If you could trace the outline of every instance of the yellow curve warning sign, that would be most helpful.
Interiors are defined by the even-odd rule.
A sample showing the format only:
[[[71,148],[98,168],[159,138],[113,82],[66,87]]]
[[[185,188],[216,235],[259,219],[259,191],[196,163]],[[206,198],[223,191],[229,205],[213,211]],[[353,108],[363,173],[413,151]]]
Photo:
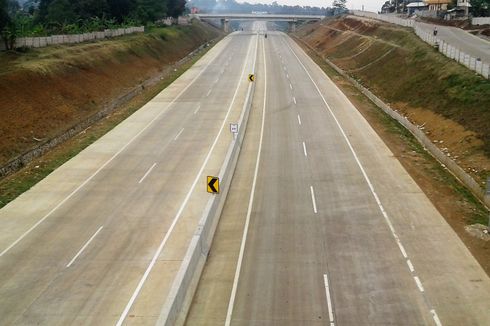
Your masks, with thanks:
[[[218,194],[219,192],[219,177],[209,176],[207,178],[207,192],[209,193]]]

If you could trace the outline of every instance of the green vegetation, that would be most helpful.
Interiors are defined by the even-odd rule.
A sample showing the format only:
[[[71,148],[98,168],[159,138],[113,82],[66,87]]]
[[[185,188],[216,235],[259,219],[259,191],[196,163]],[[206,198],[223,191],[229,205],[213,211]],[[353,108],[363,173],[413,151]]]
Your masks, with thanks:
[[[30,0],[21,5],[15,0],[0,0],[0,31],[7,49],[12,49],[16,37],[31,36],[42,36],[56,34],[72,34],[96,31],[121,27],[133,26],[142,24],[152,26],[166,16],[177,17],[183,14],[185,10],[185,0],[64,0]]]

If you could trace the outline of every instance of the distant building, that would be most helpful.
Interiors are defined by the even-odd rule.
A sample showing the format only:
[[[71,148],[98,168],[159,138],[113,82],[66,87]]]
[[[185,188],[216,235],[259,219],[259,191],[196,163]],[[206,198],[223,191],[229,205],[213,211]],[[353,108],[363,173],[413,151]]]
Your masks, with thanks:
[[[424,0],[425,4],[428,6],[428,10],[431,11],[437,12],[442,11],[447,11],[448,5],[453,1],[449,0]]]
[[[411,15],[418,11],[423,11],[428,9],[428,5],[426,3],[422,2],[411,2],[413,3],[409,3],[406,7],[408,12],[408,15]]]
[[[467,17],[469,13],[469,8],[471,7],[471,3],[470,5],[469,0],[458,0],[457,3],[457,9],[465,11],[464,12],[464,16]]]

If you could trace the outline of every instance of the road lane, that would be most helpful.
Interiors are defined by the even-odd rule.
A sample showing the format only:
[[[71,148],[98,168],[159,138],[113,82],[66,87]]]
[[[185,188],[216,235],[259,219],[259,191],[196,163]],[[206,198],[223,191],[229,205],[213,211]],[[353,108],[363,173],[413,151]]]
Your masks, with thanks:
[[[226,206],[221,218],[226,227],[224,236],[217,233],[210,254],[211,259],[206,265],[187,321],[188,325],[222,324],[228,316],[231,325],[296,325],[300,324],[371,325],[486,325],[490,323],[490,280],[441,216],[365,120],[340,91],[299,47],[284,34],[269,32],[265,44],[268,84],[264,139],[257,181],[249,223],[235,222],[243,227],[231,227],[229,213],[235,220],[244,221],[245,216],[236,216],[237,211],[243,211],[243,200]],[[252,177],[248,172],[248,179],[232,185],[231,193],[239,190],[245,197]],[[230,239],[245,236],[243,259],[238,254],[240,246]],[[306,144],[307,156],[301,147]],[[220,276],[211,277],[213,272]]]
[[[16,324],[64,325],[73,323],[82,324],[115,324],[169,228],[176,213],[209,152],[209,163],[204,165],[204,174],[219,170],[230,138],[224,133],[218,138],[222,125],[237,119],[242,107],[247,85],[245,78],[240,79],[242,71],[248,71],[251,65],[254,34],[233,34],[218,44],[192,68],[167,89],[158,95],[143,108],[109,133],[15,201],[0,210],[0,225],[3,231],[0,237],[0,250],[4,251],[0,259],[0,324]],[[129,308],[128,323],[153,324],[180,263],[177,248],[186,247],[185,231],[169,241],[168,250],[175,252],[171,260],[161,255],[149,275],[151,286],[135,297],[134,306]],[[207,200],[202,186],[191,193],[182,218],[188,229],[194,229]],[[230,60],[221,77],[216,81],[226,61]],[[213,93],[208,97],[204,97],[212,85]],[[200,107],[199,114],[194,114],[196,106]],[[216,147],[212,150],[213,140]]]
[[[490,42],[474,35],[460,28],[448,26],[437,25],[419,22],[415,24],[420,27],[428,33],[433,33],[435,26],[438,30],[437,37],[442,40],[468,54],[476,58],[480,58],[483,62],[488,63],[490,62]]]

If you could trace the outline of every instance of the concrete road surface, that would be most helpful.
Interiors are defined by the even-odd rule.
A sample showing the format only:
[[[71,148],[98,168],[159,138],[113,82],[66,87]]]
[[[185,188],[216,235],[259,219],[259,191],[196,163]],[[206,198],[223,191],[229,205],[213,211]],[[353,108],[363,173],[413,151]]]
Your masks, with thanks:
[[[362,116],[334,84],[287,35],[277,32],[268,32],[268,39],[262,38],[259,47],[256,94],[244,144],[235,175],[213,244],[187,319],[188,325],[435,325],[490,325],[490,279],[433,205]]]
[[[433,33],[435,26],[438,32],[437,37],[442,40],[458,48],[462,51],[476,58],[480,58],[483,62],[490,63],[490,42],[469,33],[460,28],[430,24],[426,23],[418,22],[415,24],[420,27],[428,33]]]
[[[229,34],[188,71],[141,109],[113,130],[0,211],[0,325],[115,325],[126,324],[153,325],[157,319],[209,196],[206,190],[206,176],[218,174],[231,138],[228,123],[238,121],[248,86],[247,74],[251,72],[258,36],[251,33]]]

